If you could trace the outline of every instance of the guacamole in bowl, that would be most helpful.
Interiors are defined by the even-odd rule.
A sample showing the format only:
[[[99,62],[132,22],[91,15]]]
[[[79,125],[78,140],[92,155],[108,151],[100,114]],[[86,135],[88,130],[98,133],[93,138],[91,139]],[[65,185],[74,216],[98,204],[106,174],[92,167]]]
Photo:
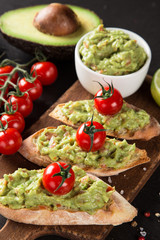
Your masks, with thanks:
[[[77,44],[75,50],[75,65],[78,78],[83,87],[92,94],[95,94],[99,89],[99,84],[96,82],[100,82],[104,86],[112,82],[114,87],[119,90],[123,97],[127,97],[137,91],[143,82],[145,78],[148,71],[151,59],[151,52],[150,48],[145,40],[135,33],[124,29],[116,28],[106,28],[101,24],[95,29],[81,38]]]
[[[143,47],[139,46],[136,40],[130,38],[128,34],[121,30],[112,30],[104,28],[103,25],[99,25],[98,27],[84,38],[82,44],[79,49],[79,52],[83,63],[88,67],[94,71],[107,75],[125,75],[134,72],[138,70],[143,66],[147,59],[147,55]]]

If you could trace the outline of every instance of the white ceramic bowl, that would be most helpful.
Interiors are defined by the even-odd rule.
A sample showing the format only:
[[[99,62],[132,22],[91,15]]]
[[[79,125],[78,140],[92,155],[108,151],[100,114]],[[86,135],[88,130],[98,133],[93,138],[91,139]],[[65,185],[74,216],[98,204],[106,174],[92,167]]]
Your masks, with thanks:
[[[85,89],[89,92],[94,95],[100,88],[99,84],[96,81],[100,82],[103,86],[106,86],[105,81],[109,83],[113,83],[114,87],[120,91],[123,97],[124,98],[129,96],[134,93],[139,89],[143,82],[147,74],[151,60],[151,51],[149,46],[145,40],[141,37],[135,33],[124,29],[118,28],[108,28],[106,29],[113,30],[121,30],[129,35],[131,39],[135,39],[139,45],[143,47],[148,57],[143,67],[141,68],[137,71],[133,73],[125,75],[119,76],[114,76],[101,74],[94,71],[88,68],[82,61],[80,57],[79,50],[79,49],[82,44],[83,40],[89,33],[85,34],[78,42],[75,49],[75,66],[77,75],[80,82]]]

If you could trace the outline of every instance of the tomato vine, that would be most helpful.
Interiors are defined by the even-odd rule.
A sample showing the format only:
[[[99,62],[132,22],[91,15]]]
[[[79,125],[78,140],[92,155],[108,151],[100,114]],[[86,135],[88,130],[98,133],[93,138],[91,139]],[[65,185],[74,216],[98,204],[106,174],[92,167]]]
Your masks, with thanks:
[[[5,147],[7,150],[7,139],[8,137],[7,132],[14,132],[13,129],[16,129],[19,135],[24,130],[25,124],[24,118],[28,116],[32,112],[33,106],[33,101],[37,99],[41,96],[43,88],[42,85],[48,85],[52,83],[56,80],[57,76],[57,70],[56,66],[52,63],[47,61],[46,57],[40,52],[36,50],[35,57],[28,62],[23,64],[15,62],[14,60],[6,59],[2,60],[0,64],[0,106],[1,110],[0,117],[0,126],[4,126],[0,130],[0,141],[2,137],[3,138],[2,142],[6,141]],[[49,71],[50,82],[46,79],[47,84],[43,84],[42,82],[38,80],[39,74],[44,74],[42,75],[48,76]],[[36,64],[38,65],[41,64],[46,66],[40,71],[32,68]],[[6,154],[7,151],[3,151],[1,142],[0,145],[0,153]],[[27,69],[30,65],[32,65],[29,72]],[[20,140],[19,142],[19,148],[20,146]],[[1,58],[3,54],[0,57]],[[12,129],[12,130],[7,129]]]

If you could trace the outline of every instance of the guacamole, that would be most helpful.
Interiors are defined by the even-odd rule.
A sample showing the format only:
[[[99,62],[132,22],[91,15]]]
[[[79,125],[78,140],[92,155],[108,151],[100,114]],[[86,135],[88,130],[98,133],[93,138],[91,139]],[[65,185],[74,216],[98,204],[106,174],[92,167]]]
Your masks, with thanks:
[[[130,39],[129,35],[119,30],[107,30],[102,26],[104,25],[100,25],[88,35],[84,39],[82,44],[79,50],[80,55],[82,60],[85,65],[94,71],[107,75],[124,75],[135,72],[143,66],[147,59],[147,55],[142,47],[137,44],[136,40]]]
[[[87,152],[82,150],[78,145],[76,141],[76,130],[71,127],[63,125],[61,125],[56,128],[44,129],[41,133],[39,137],[34,139],[34,142],[37,146],[41,155],[46,155],[53,161],[58,161],[60,158],[72,164],[77,164],[81,167],[108,168],[112,168],[117,169],[121,168],[126,165],[128,161],[132,158],[136,157],[135,144],[127,144],[126,140],[120,141],[115,140],[117,139],[112,139],[106,138],[105,144],[103,146],[99,151],[91,152]]]
[[[35,170],[19,169],[12,174],[6,175],[5,173],[3,181],[0,182],[0,203],[4,205],[8,206],[13,209],[17,209],[26,208],[30,209],[47,208],[51,210],[56,210],[60,207],[72,211],[84,211],[93,214],[97,210],[102,208],[106,209],[110,205],[111,201],[111,196],[114,190],[114,187],[110,192],[106,192],[108,185],[101,180],[96,181],[92,179],[81,169],[75,166],[74,165],[73,170],[75,174],[75,184],[73,188],[69,193],[65,195],[59,196],[52,194],[45,189],[42,185],[42,178],[44,169],[39,170]]]
[[[75,101],[75,102],[70,101],[65,104],[61,110],[63,115],[74,124],[80,124],[87,121],[87,120],[92,119],[91,118],[94,113],[94,121],[101,123],[104,127],[106,129],[110,132],[113,132],[115,135],[124,134],[129,131],[130,133],[131,134],[140,129],[141,129],[147,125],[150,121],[150,116],[143,110],[136,110],[129,108],[125,102],[124,100],[124,102],[121,110],[116,114],[111,116],[107,115],[104,115],[100,114],[94,106],[94,100],[83,100],[79,101]]]

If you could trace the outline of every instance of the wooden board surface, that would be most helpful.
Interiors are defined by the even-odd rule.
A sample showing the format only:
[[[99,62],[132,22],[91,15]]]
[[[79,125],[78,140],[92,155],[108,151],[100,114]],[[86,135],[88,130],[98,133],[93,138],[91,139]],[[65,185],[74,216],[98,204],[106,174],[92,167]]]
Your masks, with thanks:
[[[9,239],[12,240],[32,240],[40,236],[47,234],[52,234],[62,236],[66,238],[77,240],[100,240],[105,239],[111,230],[113,226],[37,226],[18,223],[8,220],[4,226],[0,231],[0,239],[3,240]],[[112,186],[116,186],[116,190],[120,192],[122,189],[124,193],[123,195],[128,201],[132,202],[133,200],[153,173],[158,166],[160,161],[160,154],[158,149],[160,149],[160,137],[156,137],[149,141],[135,141],[137,147],[147,150],[148,155],[151,159],[151,162],[137,167],[113,177],[109,178],[107,177],[102,179],[107,182],[109,181]],[[61,98],[46,111],[34,125],[24,133],[24,137],[26,137],[38,130],[44,127],[51,126],[57,126],[62,123],[51,118],[47,115],[51,112],[57,104],[65,102],[72,100],[89,99],[94,97],[84,90],[78,80],[65,92]],[[150,85],[151,77],[147,76],[140,90],[130,97],[126,98],[125,100],[132,104],[144,109],[150,114],[154,116],[160,122],[160,112],[158,107],[153,100],[150,94]],[[2,155],[0,159],[0,179],[4,173],[10,173],[14,171],[19,167],[25,167],[29,169],[37,168],[39,167],[31,163],[25,159],[18,153],[11,156],[6,156]],[[129,141],[131,143],[134,141]]]

